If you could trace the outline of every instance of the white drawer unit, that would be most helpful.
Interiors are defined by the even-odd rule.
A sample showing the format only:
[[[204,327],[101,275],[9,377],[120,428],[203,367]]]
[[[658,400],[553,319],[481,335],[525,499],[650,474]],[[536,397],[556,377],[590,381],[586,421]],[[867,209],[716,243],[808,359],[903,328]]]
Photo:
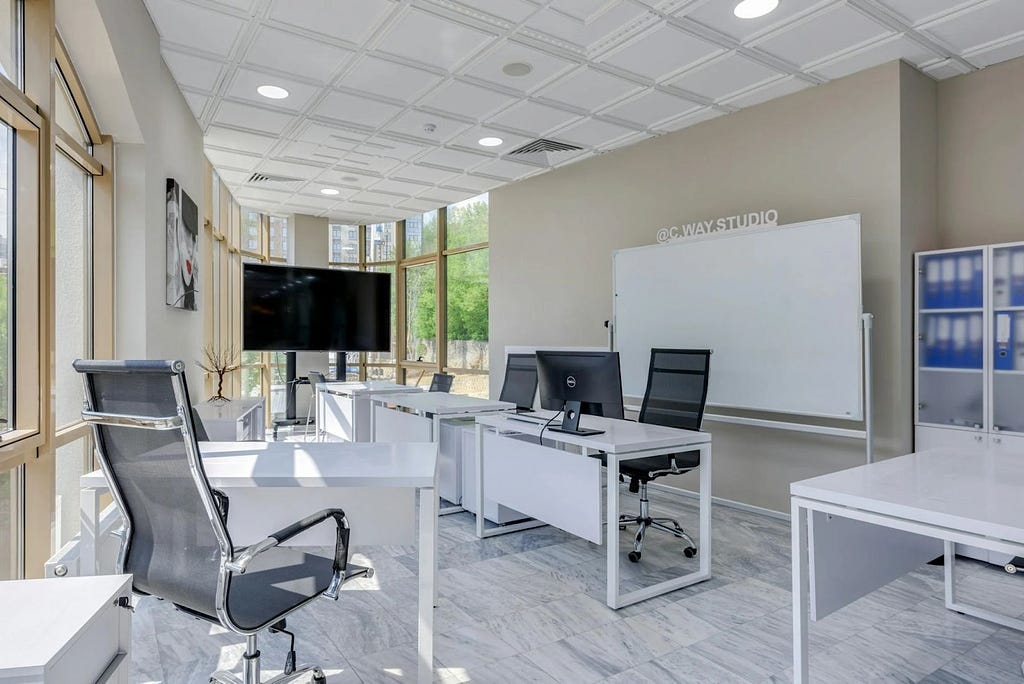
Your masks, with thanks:
[[[252,397],[250,398],[239,398],[224,402],[207,401],[194,406],[202,421],[210,441],[264,441],[266,431],[264,397]]]
[[[131,595],[131,577],[126,575],[89,576],[0,582],[0,604],[4,610],[4,618],[0,623],[0,684],[50,683],[57,684],[80,683],[129,684],[131,628],[131,610],[125,606]]]

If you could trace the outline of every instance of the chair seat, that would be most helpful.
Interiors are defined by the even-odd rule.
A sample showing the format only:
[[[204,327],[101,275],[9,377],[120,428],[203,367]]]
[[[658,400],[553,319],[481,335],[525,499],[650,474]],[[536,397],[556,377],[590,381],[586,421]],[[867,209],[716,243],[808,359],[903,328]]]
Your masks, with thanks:
[[[663,475],[652,476],[654,472],[668,469],[672,467],[672,458],[679,469],[691,470],[700,466],[700,451],[694,451],[681,453],[655,456],[643,458],[620,461],[619,466],[619,472],[626,477],[634,478],[642,482],[649,482]],[[594,456],[600,459],[604,465],[607,465],[607,457],[603,452]]]
[[[274,622],[300,605],[324,592],[329,586],[333,576],[333,561],[329,558],[285,547],[276,547],[254,557],[244,574],[232,574],[227,595],[227,610],[233,621],[240,627],[247,630],[254,630]]]

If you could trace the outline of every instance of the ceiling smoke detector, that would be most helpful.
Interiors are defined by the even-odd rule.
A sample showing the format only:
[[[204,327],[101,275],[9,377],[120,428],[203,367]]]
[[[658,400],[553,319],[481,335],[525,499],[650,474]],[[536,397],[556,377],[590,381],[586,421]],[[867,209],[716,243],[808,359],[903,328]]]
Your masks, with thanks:
[[[503,73],[512,77],[522,77],[527,75],[532,72],[533,68],[529,63],[521,62],[512,62],[504,65],[502,68]]]
[[[437,129],[437,125],[429,122],[424,124],[423,129],[425,133],[429,134],[433,134]]]

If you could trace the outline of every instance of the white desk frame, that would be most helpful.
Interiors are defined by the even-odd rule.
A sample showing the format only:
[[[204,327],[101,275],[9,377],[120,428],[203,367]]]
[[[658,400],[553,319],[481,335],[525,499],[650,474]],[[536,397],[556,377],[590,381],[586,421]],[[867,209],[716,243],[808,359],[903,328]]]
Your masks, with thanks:
[[[348,413],[351,417],[351,442],[372,442],[370,426],[372,422],[372,407],[368,398],[375,395],[414,393],[422,393],[422,388],[403,385],[387,381],[345,382],[332,382],[318,383],[315,401],[316,411],[316,435],[318,442],[326,434],[344,439],[345,435],[336,434],[327,431],[327,402],[336,397],[335,401],[349,401]],[[344,408],[339,405],[338,410],[344,413]],[[364,431],[361,426],[367,426]]]
[[[608,430],[605,434],[587,437],[547,431],[546,436],[555,442],[559,451],[566,444],[581,448],[580,458],[590,459],[592,453],[606,452],[606,517],[605,526],[607,606],[616,609],[707,580],[711,578],[710,562],[712,551],[711,518],[712,451],[710,434],[584,415],[580,426]],[[619,462],[627,460],[695,450],[700,451],[699,542],[699,570],[628,593],[621,593],[619,586]],[[491,431],[501,438],[508,439],[513,435],[540,437],[542,425],[513,419],[506,416],[477,417],[476,433],[477,447],[477,500],[476,531],[479,538],[492,537],[548,524],[539,519],[489,529],[485,529],[484,504],[485,431]],[[616,430],[625,429],[636,433],[628,439],[617,440]],[[523,486],[527,486],[534,473],[523,473]],[[517,504],[509,503],[514,509],[523,510]],[[531,511],[523,509],[524,514],[533,515]]]
[[[433,629],[436,598],[438,498],[435,494],[436,466],[436,446],[419,443],[379,444],[264,442],[260,443],[200,442],[208,481],[213,488],[231,490],[252,488],[339,489],[339,506],[344,508],[344,488],[400,490],[409,489],[419,492],[418,529],[416,533],[418,557],[418,683],[430,683],[433,679]],[[101,470],[81,476],[81,531],[79,571],[81,575],[98,575],[95,533],[99,522],[99,495],[110,489]],[[288,543],[307,544],[309,531]]]
[[[439,392],[422,392],[411,394],[376,394],[369,397],[371,407],[370,418],[370,428],[371,442],[377,442],[377,410],[387,410],[406,411],[417,415],[429,424],[429,437],[440,449],[441,433],[441,425],[442,421],[472,418],[487,415],[514,412],[517,406],[513,403]],[[462,505],[455,505],[439,509],[439,515],[447,515],[466,511]],[[457,476],[461,476],[461,469],[457,469]]]
[[[1003,615],[958,601],[955,578],[955,544],[965,544],[1015,556],[1024,555],[1024,502],[1013,488],[1024,472],[1021,454],[967,452],[963,450],[943,449],[912,454],[791,484],[793,627],[794,684],[810,682],[808,627],[812,603],[814,535],[809,521],[815,512],[879,527],[874,534],[911,534],[942,541],[944,557],[945,604],[948,609],[1024,632],[1024,620]],[[907,559],[892,559],[882,555],[874,557],[874,562],[883,566],[879,573],[891,572],[891,577],[877,580],[878,587],[907,572]],[[1006,515],[1006,507],[995,517],[986,517],[985,504],[1002,495],[1012,495],[1012,499],[1001,499],[1021,513]],[[848,604],[873,588],[860,586],[842,599]],[[1002,477],[1011,469],[1017,477]]]

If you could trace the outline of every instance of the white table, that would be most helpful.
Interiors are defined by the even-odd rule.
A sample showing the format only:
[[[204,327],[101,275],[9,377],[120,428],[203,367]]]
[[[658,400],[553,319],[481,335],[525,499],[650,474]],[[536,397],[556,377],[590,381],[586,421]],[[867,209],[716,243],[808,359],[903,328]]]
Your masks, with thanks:
[[[265,538],[267,534],[326,507],[341,507],[351,524],[351,545],[405,545],[418,542],[419,570],[418,616],[419,682],[431,682],[432,676],[438,497],[435,493],[436,465],[436,445],[428,443],[373,444],[264,442],[260,443],[199,443],[209,484],[229,496],[228,531],[235,546],[249,545]],[[99,516],[98,493],[107,490],[106,479],[100,470],[81,476],[82,506],[80,573],[89,575],[97,571],[94,534]],[[287,545],[335,545],[335,530],[329,525],[320,525],[291,539]],[[417,531],[415,501],[419,491],[419,523]]]
[[[544,432],[545,444],[538,443],[543,424],[523,421],[506,415],[477,416],[477,511],[482,511],[485,498],[527,514],[536,520],[485,530],[484,517],[477,513],[477,535],[482,538],[549,524],[596,543],[606,543],[607,606],[615,609],[709,579],[712,550],[711,525],[711,489],[712,455],[710,434],[609,418],[581,416],[580,427],[602,429],[604,433],[588,437],[548,431]],[[621,593],[619,587],[619,462],[626,460],[674,453],[700,451],[699,546],[699,570],[627,593]],[[606,487],[601,484],[601,461],[591,456],[599,452],[606,452]],[[567,445],[579,447],[581,454],[564,450]],[[606,525],[601,518],[602,507],[606,510]],[[552,412],[538,412],[551,417]]]
[[[354,442],[370,442],[371,405],[369,400],[371,396],[423,392],[422,388],[398,384],[388,381],[368,381],[364,382],[327,382],[318,384],[316,399],[316,421],[318,438],[325,434]]]
[[[470,421],[477,416],[515,411],[514,403],[439,392],[425,392],[416,394],[385,394],[369,396],[372,405],[370,434],[373,442],[432,441],[438,444],[438,492],[440,497],[456,504],[460,504],[463,497],[460,438],[456,435],[445,435],[441,425],[445,422]],[[444,507],[439,513],[443,515],[464,511],[461,505]]]
[[[4,619],[0,621],[0,682],[49,682],[56,684],[71,682],[101,682],[124,684],[129,682],[131,631],[131,610],[118,604],[120,600],[129,601],[131,594],[131,578],[128,574],[98,577],[24,580],[0,582],[0,604],[3,608]]]
[[[229,401],[208,401],[193,405],[201,419],[210,441],[261,441],[265,439],[266,427],[264,409],[264,399],[260,397],[233,398]]]
[[[954,544],[967,544],[1013,556],[1024,555],[1024,459],[1021,454],[959,449],[941,449],[925,451],[797,482],[791,484],[793,570],[794,682],[809,682],[808,620],[820,618],[945,553],[945,607],[1015,629],[1024,630],[1024,621],[962,603],[956,597]]]

